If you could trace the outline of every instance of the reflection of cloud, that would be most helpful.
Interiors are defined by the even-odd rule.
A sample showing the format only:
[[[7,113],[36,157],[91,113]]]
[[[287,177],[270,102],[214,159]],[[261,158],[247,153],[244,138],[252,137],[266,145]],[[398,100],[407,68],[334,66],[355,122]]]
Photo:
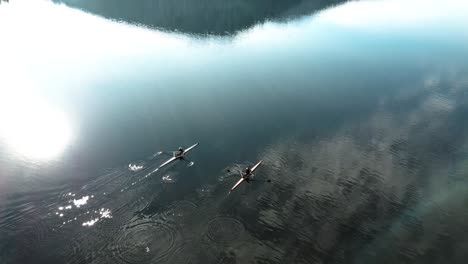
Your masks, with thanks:
[[[467,198],[465,194],[450,195],[456,185],[448,184],[455,179],[466,184],[466,178],[452,176],[450,171],[465,170],[463,164],[452,166],[457,142],[468,140],[446,128],[465,127],[452,117],[459,115],[457,105],[463,92],[453,90],[460,82],[441,74],[441,82],[445,86],[427,91],[425,81],[415,86],[403,97],[399,94],[387,99],[379,106],[379,110],[366,119],[346,125],[328,137],[316,141],[300,142],[295,139],[285,140],[266,149],[264,158],[266,174],[273,178],[273,187],[265,186],[259,200],[262,201],[258,219],[266,227],[258,227],[267,230],[291,230],[302,243],[315,245],[310,248],[318,254],[335,255],[355,244],[357,264],[367,259],[374,263],[385,259],[386,255],[391,253],[396,264],[401,257],[417,260],[440,243],[437,238],[442,235],[466,241],[458,236],[455,229],[445,225],[440,225],[440,221],[455,223],[463,230],[468,230],[468,225],[456,220],[460,206],[456,200]],[[439,248],[438,253],[445,256],[451,252]],[[405,101],[414,102],[401,108]],[[395,100],[400,108],[394,109]],[[279,249],[287,244],[278,244]],[[371,251],[380,253],[371,255]]]
[[[411,1],[399,0],[389,0],[381,1],[366,0],[362,1],[351,1],[331,9],[321,12],[319,16],[321,20],[342,26],[371,30],[381,30],[391,28],[404,28],[417,26],[419,28],[423,28],[429,25],[440,26],[441,23],[445,23],[459,21],[457,22],[465,21],[468,10],[468,5],[466,1],[462,0],[436,1],[438,0],[415,0]],[[446,16],[445,12],[440,10],[446,10],[449,9],[450,16]]]
[[[259,221],[260,221],[268,226],[275,228],[282,228],[285,224],[280,216],[280,212],[273,209],[265,209],[267,210],[262,210],[259,214]]]
[[[431,89],[439,85],[440,81],[440,76],[436,75],[429,75],[431,76],[427,76],[424,80],[424,85],[427,89]]]
[[[454,101],[442,96],[438,95],[433,95],[426,99],[426,100],[423,105],[423,108],[430,112],[441,112],[445,113],[450,112],[454,109],[455,105]]]

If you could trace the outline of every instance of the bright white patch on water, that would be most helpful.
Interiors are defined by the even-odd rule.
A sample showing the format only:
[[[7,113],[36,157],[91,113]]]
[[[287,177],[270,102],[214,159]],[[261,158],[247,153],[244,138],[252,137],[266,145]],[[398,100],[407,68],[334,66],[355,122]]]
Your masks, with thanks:
[[[62,206],[61,206],[57,208],[61,211],[64,210],[68,210],[72,208],[72,206],[70,205],[68,205],[64,207]]]
[[[101,208],[100,212],[101,216],[101,218],[112,218],[111,213],[112,212],[108,209]]]
[[[168,174],[163,176],[162,177],[162,181],[165,183],[175,183],[177,180],[177,178],[172,175]]]
[[[468,2],[464,0],[449,0],[445,1],[433,0],[414,0],[410,1],[402,0],[387,0],[383,1],[365,0],[363,1],[351,1],[319,13],[318,17],[320,21],[327,22],[342,26],[364,29],[377,30],[379,31],[394,28],[404,28],[416,26],[421,27],[428,26],[428,24],[436,25],[443,21],[447,22],[454,21],[466,21],[466,16],[468,9]],[[449,8],[450,15],[447,14]]]
[[[96,224],[100,219],[104,219],[105,218],[107,219],[112,218],[111,212],[110,210],[105,208],[101,208],[98,212],[96,211],[99,215],[99,216],[88,221],[82,223],[82,226],[92,226]],[[75,219],[76,221],[76,218]]]
[[[77,199],[73,200],[74,205],[78,208],[83,205],[84,205],[88,202],[89,198],[89,196],[85,196],[80,199]]]
[[[82,226],[93,226],[95,223],[99,221],[99,218],[94,218],[96,219],[93,219],[89,221],[82,223]]]
[[[139,171],[143,169],[145,167],[142,165],[130,164],[128,165],[129,169],[129,170],[137,172],[135,171]]]
[[[22,92],[11,88],[19,86],[28,86],[21,81],[13,80],[11,82],[1,85],[5,88],[0,90],[0,140],[5,142],[13,151],[28,158],[39,160],[46,160],[55,157],[62,152],[72,139],[72,131],[69,119],[66,114],[41,98],[29,92]],[[10,78],[6,77],[4,83]]]

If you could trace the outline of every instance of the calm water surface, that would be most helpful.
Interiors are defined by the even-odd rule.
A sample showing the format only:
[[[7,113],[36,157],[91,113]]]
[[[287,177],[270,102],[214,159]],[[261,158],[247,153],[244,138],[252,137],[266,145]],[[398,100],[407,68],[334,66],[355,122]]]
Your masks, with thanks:
[[[246,9],[253,14],[247,18],[208,17],[189,28],[203,7],[177,21],[141,13],[143,1],[125,13],[124,2],[111,11],[105,4],[92,6],[86,1],[20,1],[0,4],[0,198],[0,263],[373,263],[465,263],[468,256],[468,193],[467,183],[468,157],[468,17],[468,5],[463,1],[408,1],[396,0],[308,3],[290,1],[283,5],[268,5],[272,10],[263,12],[260,4]],[[195,166],[180,162],[160,170],[156,169],[167,158],[157,152],[200,143],[189,155]],[[255,176],[258,181],[245,184],[228,196],[228,191],[237,179],[236,167],[250,165],[263,158],[264,162]],[[238,9],[221,2],[208,12]],[[181,14],[192,8],[173,5],[174,12]]]

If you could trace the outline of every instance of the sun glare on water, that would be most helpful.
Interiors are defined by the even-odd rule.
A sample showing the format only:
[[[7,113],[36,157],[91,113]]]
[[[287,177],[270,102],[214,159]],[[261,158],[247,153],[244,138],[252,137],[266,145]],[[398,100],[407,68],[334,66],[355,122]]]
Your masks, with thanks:
[[[45,102],[31,96],[22,95],[21,97],[11,95],[6,97],[2,96],[0,100],[0,141],[3,141],[11,151],[31,159],[40,160],[52,159],[61,153],[70,142],[72,137],[72,132],[69,121],[64,113]]]

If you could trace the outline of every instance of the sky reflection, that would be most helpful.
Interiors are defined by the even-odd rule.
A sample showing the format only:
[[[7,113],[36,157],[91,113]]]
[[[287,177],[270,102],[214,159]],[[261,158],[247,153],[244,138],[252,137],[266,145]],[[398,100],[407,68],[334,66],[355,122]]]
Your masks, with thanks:
[[[109,127],[125,114],[131,112],[136,124],[155,122],[166,125],[172,117],[179,123],[184,122],[175,105],[185,100],[184,110],[215,123],[217,118],[212,109],[227,113],[255,86],[257,91],[262,91],[262,98],[251,96],[247,103],[264,101],[265,111],[272,114],[267,102],[274,104],[286,99],[304,100],[302,94],[313,91],[310,101],[318,105],[332,92],[350,92],[345,87],[351,77],[364,84],[384,76],[393,79],[402,79],[404,73],[425,65],[451,63],[455,57],[459,57],[467,38],[464,28],[468,6],[464,1],[452,0],[448,2],[387,0],[389,1],[353,1],[321,12],[317,15],[282,23],[267,22],[230,37],[198,37],[176,33],[168,33],[108,20],[47,1],[16,1],[0,6],[0,24],[12,26],[0,28],[0,33],[6,40],[0,50],[0,72],[4,73],[0,81],[0,96],[10,102],[1,109],[3,124],[16,138],[5,137],[7,142],[22,142],[33,149],[24,149],[16,143],[14,148],[33,157],[57,155],[70,142],[72,133],[78,146],[98,144],[112,138],[112,133],[119,133],[104,128]],[[48,107],[43,119],[32,118],[39,123],[34,123],[19,111],[9,111],[25,100],[21,97],[10,96],[13,90],[20,94],[39,94]],[[41,140],[40,133],[28,132],[24,135],[16,131],[31,131],[31,127],[45,127],[48,135],[55,140]],[[35,112],[40,115],[41,110],[28,105],[23,113]],[[401,68],[400,73],[387,74],[395,68]],[[21,126],[12,125],[12,120],[21,120]],[[41,153],[49,144],[51,153]],[[107,137],[97,142],[91,138]],[[148,120],[140,119],[149,112]],[[216,96],[222,86],[222,96]],[[212,124],[203,123],[207,130]],[[26,78],[29,85],[21,85]]]

